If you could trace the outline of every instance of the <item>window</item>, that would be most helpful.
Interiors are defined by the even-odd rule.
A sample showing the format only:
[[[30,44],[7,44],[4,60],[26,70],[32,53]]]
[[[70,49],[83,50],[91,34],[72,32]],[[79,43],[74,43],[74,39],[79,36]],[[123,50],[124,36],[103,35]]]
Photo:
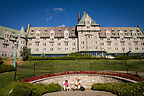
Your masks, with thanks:
[[[115,50],[118,50],[118,48],[115,48]]]
[[[87,28],[90,28],[90,26],[87,26]]]
[[[113,32],[114,32],[114,30],[110,30]]]
[[[53,48],[50,48],[50,51],[53,51]]]
[[[29,46],[33,45],[31,44],[33,43],[29,43]]]
[[[68,40],[68,38],[65,38],[65,40]]]
[[[114,38],[114,40],[117,40],[117,38]]]
[[[40,33],[35,34],[38,36],[40,36]]]
[[[69,48],[65,48],[66,52],[68,49]]]
[[[36,43],[36,46],[39,46],[39,43]]]
[[[141,49],[144,50],[144,47]]]
[[[124,30],[124,32],[127,32],[127,30]]]
[[[58,40],[61,40],[61,38],[58,38]]]
[[[128,41],[128,45],[131,45],[130,41],[129,43]]]
[[[138,47],[136,47],[135,50],[138,50]]]
[[[57,48],[57,50],[61,50],[61,48]]]
[[[51,46],[53,46],[53,43],[50,43]]]
[[[36,48],[35,51],[39,51],[39,48]]]
[[[112,45],[110,44],[112,43],[108,43],[108,46]]]
[[[43,46],[46,46],[46,43],[43,43]]]
[[[103,38],[100,38],[100,40],[103,40]]]
[[[33,28],[31,31],[32,32],[34,32]]]
[[[98,49],[97,45],[95,48],[96,49]]]
[[[75,43],[72,43],[73,46],[75,46]]]
[[[44,31],[47,32],[47,30]]]
[[[138,32],[139,32],[139,30],[135,30]]]
[[[72,40],[75,40],[75,38],[72,38]]]
[[[101,43],[102,47],[104,44],[105,43]]]
[[[81,44],[84,44],[84,41],[81,41]]]
[[[131,46],[129,49],[130,50],[132,50]]]
[[[110,40],[110,38],[107,38],[107,40]]]
[[[65,46],[68,46],[68,43],[65,43]]]
[[[141,43],[141,45],[144,45],[144,43]]]
[[[58,46],[62,45],[60,44],[62,43],[57,43]]]
[[[65,36],[68,36],[68,33],[65,33]]]
[[[90,21],[86,21],[87,24],[90,24]]]
[[[124,46],[124,43],[122,43],[120,44]]]
[[[75,49],[77,48],[72,48],[73,51],[77,50]]]
[[[47,50],[45,49],[47,48],[43,48],[43,51]]]
[[[51,33],[51,36],[55,35],[53,34],[55,33]]]
[[[111,50],[111,47],[108,47],[108,50]]]

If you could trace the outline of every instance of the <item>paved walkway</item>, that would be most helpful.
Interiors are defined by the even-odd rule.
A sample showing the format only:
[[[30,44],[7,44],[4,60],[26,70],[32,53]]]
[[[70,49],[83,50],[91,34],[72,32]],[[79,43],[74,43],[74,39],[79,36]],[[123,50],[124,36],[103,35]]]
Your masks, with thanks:
[[[56,76],[49,78],[45,79],[47,80],[41,81],[38,83],[47,84],[45,85],[52,83],[57,83],[61,85],[62,86],[63,86],[63,82],[66,80],[69,80],[67,81],[71,84],[69,85],[74,85],[77,79],[80,79],[82,86],[83,86],[87,89],[91,89],[92,85],[95,83],[120,83],[123,81],[109,77],[94,75],[82,74],[69,74],[71,75],[66,75]]]
[[[48,93],[42,96],[117,96],[109,92],[101,91],[100,91],[86,90],[84,91],[63,91],[51,93]]]

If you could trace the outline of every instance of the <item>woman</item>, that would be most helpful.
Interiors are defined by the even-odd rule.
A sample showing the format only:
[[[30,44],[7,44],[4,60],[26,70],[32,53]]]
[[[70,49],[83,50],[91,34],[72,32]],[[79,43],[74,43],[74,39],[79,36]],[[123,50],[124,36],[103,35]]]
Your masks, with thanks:
[[[68,91],[70,89],[68,81],[69,80],[65,80],[64,87],[63,87],[65,91]]]

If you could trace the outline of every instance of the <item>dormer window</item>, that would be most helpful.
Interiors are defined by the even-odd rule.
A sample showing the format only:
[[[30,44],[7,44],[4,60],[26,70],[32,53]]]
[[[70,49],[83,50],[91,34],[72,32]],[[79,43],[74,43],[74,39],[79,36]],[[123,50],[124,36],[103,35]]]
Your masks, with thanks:
[[[124,30],[124,32],[127,32],[127,30]]]
[[[87,28],[90,28],[90,26],[87,26]]]
[[[138,32],[139,32],[139,30],[135,30]]]
[[[34,32],[34,30],[31,30],[31,32]]]
[[[90,24],[90,21],[86,21],[86,24]]]
[[[113,28],[111,31],[114,32]]]

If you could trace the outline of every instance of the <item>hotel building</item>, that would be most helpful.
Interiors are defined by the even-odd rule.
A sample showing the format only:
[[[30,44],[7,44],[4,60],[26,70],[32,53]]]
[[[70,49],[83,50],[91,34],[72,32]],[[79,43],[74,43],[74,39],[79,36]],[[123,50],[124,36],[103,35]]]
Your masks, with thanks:
[[[113,55],[117,55],[125,53],[131,51],[131,54],[137,54],[144,55],[144,33],[140,27],[141,26],[133,27],[102,27],[98,24],[85,12],[84,11],[82,18],[80,18],[80,14],[79,13],[78,20],[78,24],[74,27],[33,27],[28,24],[28,28],[24,29],[23,26],[20,31],[0,26],[0,48],[0,57],[13,57],[14,55],[14,45],[16,41],[18,41],[18,45],[17,56],[20,57],[20,51],[24,45],[30,48],[31,48],[31,54],[34,56],[39,56],[43,53],[47,56],[52,56],[50,57],[57,56],[63,56],[68,55],[73,52],[79,52],[85,54],[93,54],[91,55],[96,56]]]

